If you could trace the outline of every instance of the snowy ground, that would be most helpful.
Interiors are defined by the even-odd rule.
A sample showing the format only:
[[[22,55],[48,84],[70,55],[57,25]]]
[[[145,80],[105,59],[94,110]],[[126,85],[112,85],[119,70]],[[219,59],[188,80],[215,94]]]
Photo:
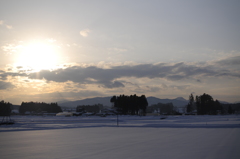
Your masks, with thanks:
[[[166,119],[161,120],[159,116],[140,117],[136,116],[119,116],[119,128],[117,124],[116,116],[106,117],[61,117],[51,116],[47,117],[37,116],[12,116],[11,118],[15,120],[17,124],[11,125],[0,126],[0,153],[1,159],[24,158],[62,158],[66,159],[73,158],[115,159],[132,158],[155,158],[164,158],[169,159],[173,158],[186,159],[190,158],[199,159],[217,158],[218,159],[240,159],[240,116],[232,115],[230,116],[170,116]]]

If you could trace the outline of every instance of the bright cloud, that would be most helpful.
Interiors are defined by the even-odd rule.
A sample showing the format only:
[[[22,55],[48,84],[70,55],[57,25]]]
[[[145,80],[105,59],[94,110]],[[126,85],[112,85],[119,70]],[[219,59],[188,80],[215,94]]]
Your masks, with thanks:
[[[18,51],[23,48],[23,46],[18,44],[9,44],[11,43],[7,44],[1,47],[3,51],[7,53],[8,54],[10,54]]]
[[[49,42],[52,43],[56,41],[57,40],[51,38],[46,40]]]
[[[80,35],[84,37],[87,37],[88,35],[91,31],[89,29],[85,29],[80,31]]]
[[[7,29],[11,29],[14,28],[10,25],[6,25],[6,26]]]
[[[14,27],[11,25],[7,24],[2,20],[0,20],[0,25],[4,25],[5,23],[5,27],[8,29],[12,29]]]

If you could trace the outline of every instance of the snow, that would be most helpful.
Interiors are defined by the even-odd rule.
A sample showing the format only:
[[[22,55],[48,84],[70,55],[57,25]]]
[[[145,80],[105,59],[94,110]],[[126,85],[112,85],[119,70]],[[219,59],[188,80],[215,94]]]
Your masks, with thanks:
[[[213,158],[224,159],[228,158],[235,159],[240,159],[240,116],[236,115],[220,116],[169,116],[161,121],[160,116],[147,116],[143,117],[135,116],[119,116],[119,127],[117,127],[117,116],[100,117],[94,116],[63,117],[49,116],[12,116],[11,118],[17,122],[13,125],[0,125],[0,150],[1,158],[7,159],[18,158],[37,158],[90,158],[106,159],[141,158],[161,158],[188,159],[186,158],[203,159]]]

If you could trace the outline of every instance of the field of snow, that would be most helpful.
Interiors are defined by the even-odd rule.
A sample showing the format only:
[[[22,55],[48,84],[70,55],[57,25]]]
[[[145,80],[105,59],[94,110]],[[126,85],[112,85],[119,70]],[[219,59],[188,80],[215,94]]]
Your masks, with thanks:
[[[74,158],[115,159],[132,158],[144,158],[142,159],[150,158],[185,159],[189,158],[200,159],[208,159],[212,158],[223,159],[240,159],[240,115],[218,116],[169,116],[165,119],[160,120],[160,116],[148,116],[144,117],[134,116],[119,116],[119,126],[117,126],[117,116],[99,117],[93,116],[85,117],[81,116],[77,117],[35,116],[14,116],[10,117],[17,122],[13,125],[0,125],[0,154],[2,159],[23,158],[25,159],[30,158],[62,158],[67,159]]]

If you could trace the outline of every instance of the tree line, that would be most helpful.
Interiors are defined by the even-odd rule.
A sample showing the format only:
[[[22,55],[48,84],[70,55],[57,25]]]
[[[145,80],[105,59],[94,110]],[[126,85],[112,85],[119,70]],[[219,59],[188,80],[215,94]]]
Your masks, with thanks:
[[[156,103],[158,104],[154,104],[150,106],[148,106],[147,111],[147,113],[154,113],[152,112],[160,114],[173,115],[179,115],[182,113],[179,113],[177,107],[174,107],[172,103]]]
[[[101,104],[97,104],[93,105],[80,105],[76,107],[76,112],[83,112],[81,113],[90,112],[99,113],[102,108],[103,110],[103,105]]]
[[[209,114],[207,115],[225,114],[232,114],[234,111],[231,106],[232,105],[228,105],[228,109],[226,111],[225,105],[220,103],[218,100],[214,100],[212,96],[208,94],[204,93],[203,95],[197,96],[196,95],[195,100],[192,94],[189,97],[189,102],[187,106],[187,112],[189,113],[195,110],[196,108],[198,116],[199,115],[204,115]]]
[[[59,107],[57,103],[50,103],[50,104],[42,102],[43,103],[37,102],[22,102],[20,107],[19,109],[19,113],[24,114],[28,111],[28,112],[37,113],[45,112],[50,113],[55,113],[62,112],[62,110],[60,106]]]
[[[11,112],[11,108],[12,104],[8,102],[4,102],[4,101],[3,99],[0,103],[0,116],[10,116]]]
[[[113,96],[110,100],[111,104],[112,102],[114,106],[120,114],[124,114],[124,115],[128,114],[135,115],[145,115],[146,113],[146,109],[148,105],[147,99],[146,99],[145,95],[137,96],[136,94],[128,96],[124,95],[117,96]]]

